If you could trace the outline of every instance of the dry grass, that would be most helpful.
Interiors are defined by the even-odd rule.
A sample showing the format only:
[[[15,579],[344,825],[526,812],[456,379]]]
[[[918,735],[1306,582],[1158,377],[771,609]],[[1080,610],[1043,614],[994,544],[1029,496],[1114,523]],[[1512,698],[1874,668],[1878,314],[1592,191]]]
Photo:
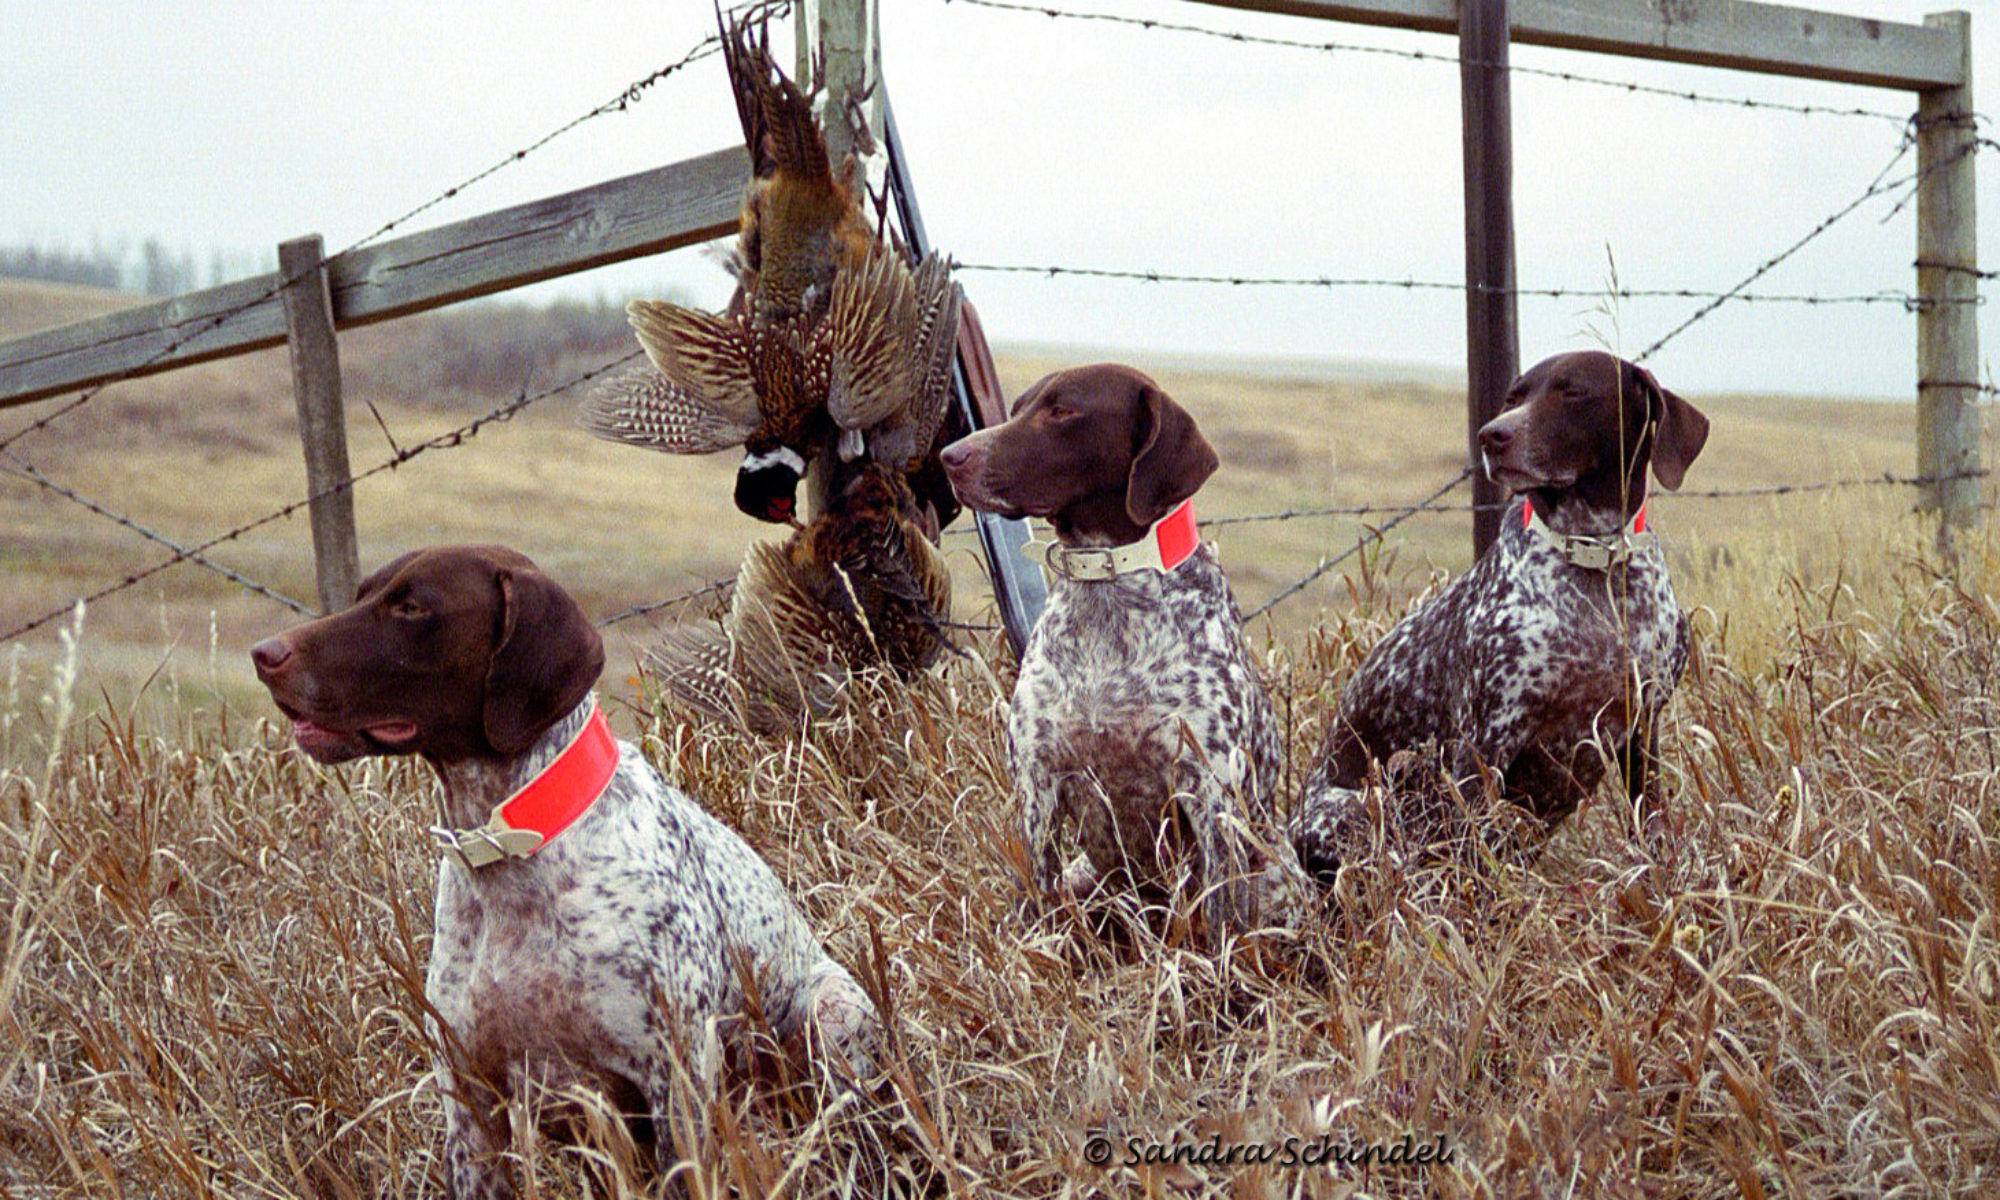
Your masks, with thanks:
[[[837,955],[876,980],[892,1016],[895,1065],[878,1114],[817,1124],[812,1107],[739,1081],[716,1112],[694,1118],[697,1194],[871,1195],[886,1177],[921,1195],[1983,1196],[2000,1181],[2000,956],[1993,923],[2000,895],[1999,610],[1985,590],[1999,565],[1987,549],[1964,588],[1910,565],[1883,590],[1791,587],[1773,599],[1777,632],[1749,653],[1710,621],[1672,719],[1666,755],[1679,832],[1664,858],[1631,845],[1615,804],[1589,810],[1531,871],[1349,872],[1342,907],[1294,942],[1275,935],[1216,956],[1188,946],[1179,916],[1112,942],[1024,905],[1000,740],[998,647],[909,688],[864,682],[841,716],[796,739],[757,741],[637,708],[620,716],[653,761],[763,851],[800,896]],[[18,1195],[434,1195],[440,1119],[419,1030],[433,854],[423,839],[429,783],[407,765],[319,769],[285,748],[273,727],[172,678],[180,726],[148,735],[110,711],[66,722],[70,685],[43,678],[9,681],[0,810],[0,1177]],[[1188,1166],[1104,1173],[1082,1159],[1086,1136],[1157,1142],[1447,1139],[1450,1166],[1354,1172]],[[1301,761],[1316,737],[1320,704],[1393,613],[1308,632],[1268,655]],[[537,1142],[525,1163],[543,1196],[616,1194],[622,1155],[615,1135],[594,1158]]]

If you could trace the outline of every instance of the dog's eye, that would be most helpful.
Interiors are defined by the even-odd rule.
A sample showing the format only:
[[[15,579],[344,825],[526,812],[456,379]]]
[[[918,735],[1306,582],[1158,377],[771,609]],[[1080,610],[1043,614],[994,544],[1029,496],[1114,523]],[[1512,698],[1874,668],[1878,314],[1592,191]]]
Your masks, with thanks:
[[[1048,419],[1056,421],[1066,420],[1074,415],[1074,410],[1058,403],[1050,403],[1044,411]]]
[[[405,598],[392,605],[390,609],[391,616],[398,619],[409,620],[421,619],[430,615],[428,610],[412,600]]]

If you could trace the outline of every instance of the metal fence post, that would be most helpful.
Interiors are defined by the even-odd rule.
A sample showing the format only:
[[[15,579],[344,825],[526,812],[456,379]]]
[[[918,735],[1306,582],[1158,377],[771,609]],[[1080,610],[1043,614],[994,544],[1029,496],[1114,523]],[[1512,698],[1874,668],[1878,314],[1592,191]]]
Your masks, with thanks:
[[[1473,469],[1473,544],[1475,559],[1484,555],[1499,533],[1501,490],[1481,470],[1477,431],[1498,412],[1500,400],[1519,371],[1518,324],[1511,187],[1511,121],[1508,58],[1510,16],[1508,0],[1463,0],[1459,16],[1465,209],[1466,265],[1468,460]]]
[[[286,282],[283,297],[301,441],[306,467],[319,603],[322,612],[334,612],[353,603],[359,578],[356,529],[351,488],[341,487],[350,475],[338,350],[322,237],[314,234],[282,243],[278,251],[280,275]]]
[[[1940,544],[1949,544],[1950,530],[1979,521],[1981,479],[1964,473],[1980,470],[1982,454],[1979,411],[1975,154],[1978,136],[1973,108],[1970,17],[1963,11],[1927,15],[1925,26],[1956,30],[1963,51],[1963,83],[1957,87],[1921,91],[1918,110],[1917,261],[1918,320],[1917,471],[1923,477],[1959,475],[1927,485],[1921,507],[1940,514]]]

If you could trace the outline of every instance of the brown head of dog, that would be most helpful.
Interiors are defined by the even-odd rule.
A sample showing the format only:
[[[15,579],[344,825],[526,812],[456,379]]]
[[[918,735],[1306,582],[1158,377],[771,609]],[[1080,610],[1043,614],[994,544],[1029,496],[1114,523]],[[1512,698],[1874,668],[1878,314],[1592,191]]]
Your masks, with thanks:
[[[361,581],[354,606],[257,643],[250,652],[259,677],[293,727],[300,749],[330,764],[369,754],[419,754],[436,763],[515,756],[582,701],[601,673],[604,657],[601,638],[573,599],[523,555],[501,546],[447,546],[405,553]]]
[[[1031,516],[1048,519],[1065,545],[1121,545],[1137,541],[1150,526],[1194,494],[1218,466],[1218,457],[1188,414],[1149,377],[1129,367],[1103,364],[1062,370],[1040,380],[1015,401],[1009,421],[972,434],[947,446],[940,456],[956,495],[968,507],[1014,518]]]
[[[1537,363],[1513,382],[1503,401],[1503,411],[1479,430],[1478,441],[1489,478],[1518,494],[1527,494],[1545,520],[1567,505],[1597,513],[1619,512],[1628,519],[1644,500],[1647,465],[1665,488],[1676,490],[1707,439],[1709,422],[1693,405],[1660,386],[1649,371],[1604,351],[1565,353]]]

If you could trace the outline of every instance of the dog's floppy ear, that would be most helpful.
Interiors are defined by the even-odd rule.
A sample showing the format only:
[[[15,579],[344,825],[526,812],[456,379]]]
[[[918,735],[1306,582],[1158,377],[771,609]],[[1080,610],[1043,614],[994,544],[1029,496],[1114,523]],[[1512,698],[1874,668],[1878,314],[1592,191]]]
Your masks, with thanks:
[[[494,750],[504,755],[518,754],[581,701],[600,676],[605,659],[601,638],[572,597],[538,570],[511,564],[495,566],[495,580],[503,613],[487,675],[482,715],[484,735]]]
[[[1660,385],[1647,369],[1635,366],[1633,370],[1640,386],[1647,392],[1649,413],[1655,425],[1651,459],[1653,474],[1667,490],[1677,490],[1682,484],[1687,468],[1696,458],[1706,442],[1709,430],[1709,420],[1688,402]]]
[[[1132,522],[1148,527],[1196,492],[1219,465],[1218,455],[1197,428],[1193,418],[1152,381],[1142,380],[1135,449],[1127,485],[1126,510]]]

